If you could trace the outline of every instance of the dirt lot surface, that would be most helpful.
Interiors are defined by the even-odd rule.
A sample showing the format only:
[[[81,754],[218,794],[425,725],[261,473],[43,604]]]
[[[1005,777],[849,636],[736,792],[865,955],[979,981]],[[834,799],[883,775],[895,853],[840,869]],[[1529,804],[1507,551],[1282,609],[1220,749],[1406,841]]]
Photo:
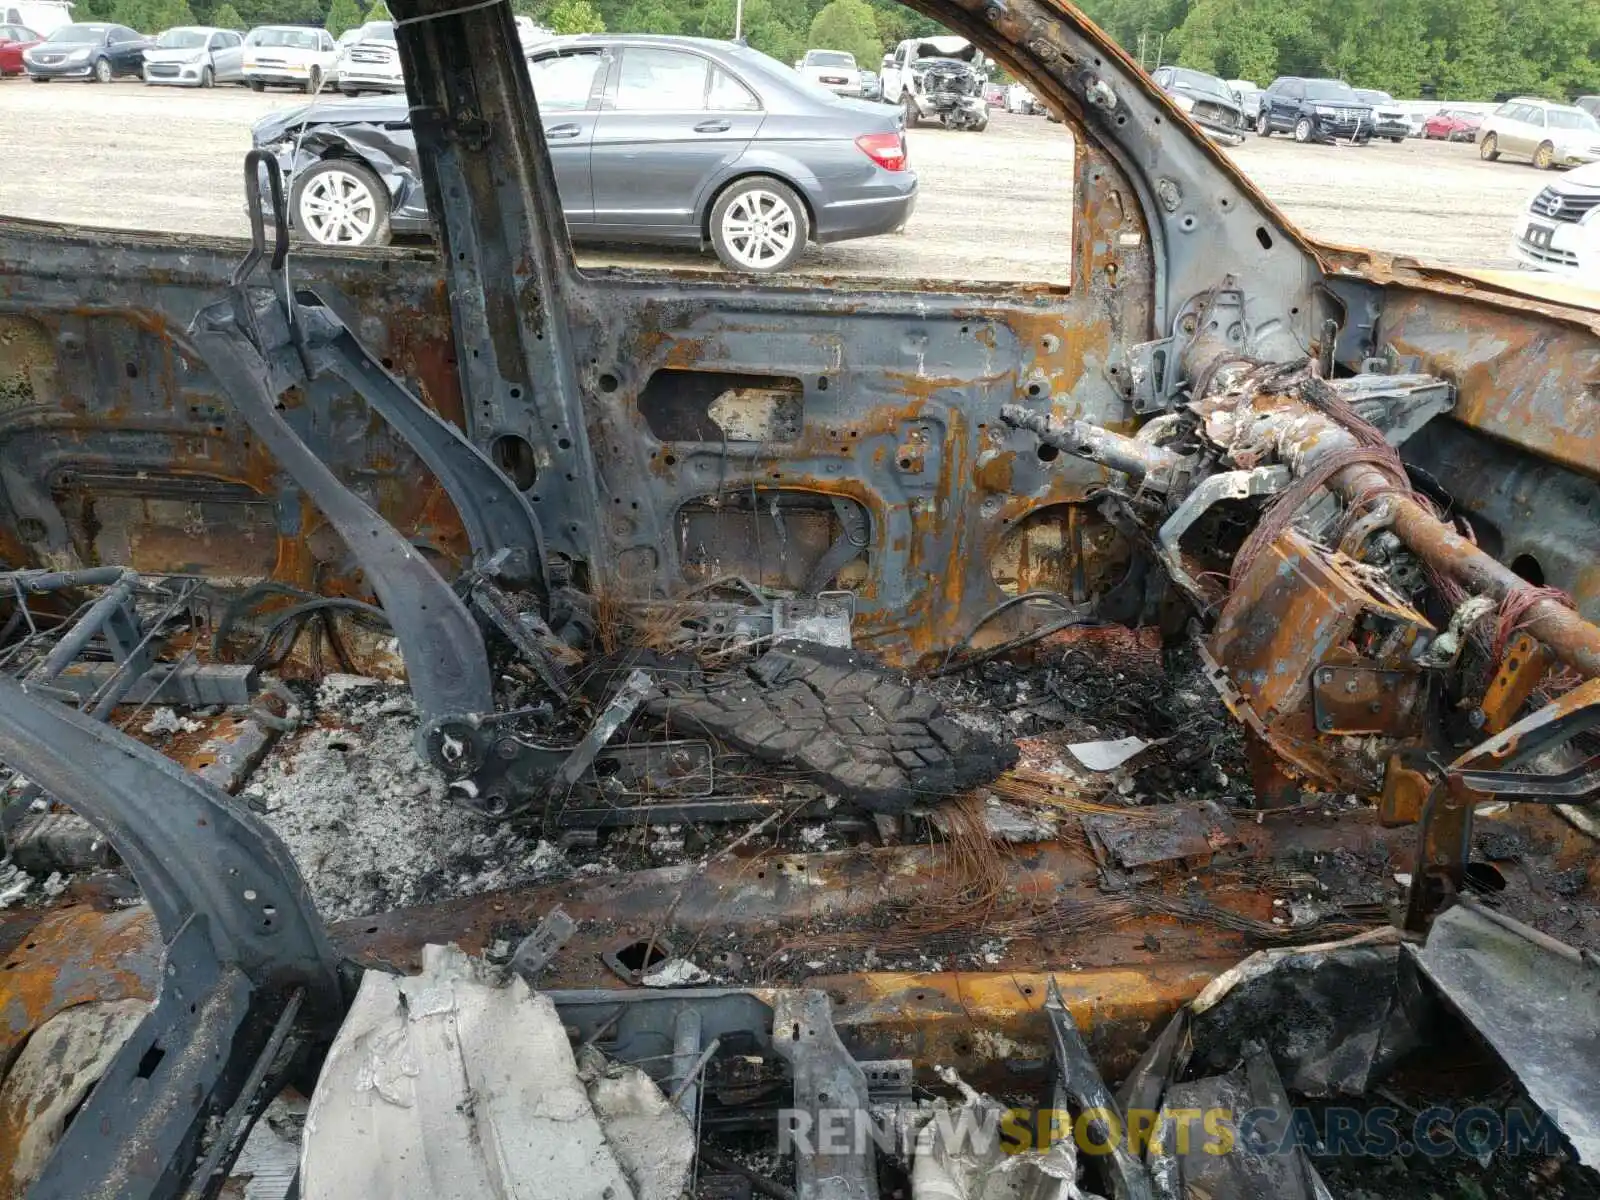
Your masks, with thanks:
[[[252,123],[266,112],[305,104],[304,96],[225,89],[203,92],[122,83],[104,87],[64,82],[41,86],[10,78],[0,84],[0,214],[93,225],[230,235],[245,234],[241,166]],[[911,159],[922,180],[918,209],[904,234],[812,249],[801,265],[805,272],[970,280],[1065,280],[1070,260],[1070,174],[1073,146],[1061,127],[1043,119],[997,113],[982,135],[921,128],[911,134]],[[1251,138],[1229,153],[1274,202],[1313,236],[1350,245],[1364,245],[1455,266],[1509,266],[1508,245],[1517,217],[1546,177],[1523,164],[1481,162],[1473,145],[1410,141],[1357,148],[1300,146],[1283,137]],[[584,248],[584,263],[716,269],[715,259],[690,253]]]

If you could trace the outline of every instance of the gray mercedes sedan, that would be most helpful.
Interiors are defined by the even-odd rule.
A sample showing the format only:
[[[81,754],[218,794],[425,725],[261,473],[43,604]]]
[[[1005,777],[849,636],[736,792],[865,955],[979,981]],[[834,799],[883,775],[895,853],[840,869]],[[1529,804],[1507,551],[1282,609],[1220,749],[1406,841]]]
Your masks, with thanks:
[[[690,245],[713,248],[725,267],[746,272],[780,272],[795,262],[811,242],[829,242],[894,232],[906,225],[918,192],[897,110],[868,102],[839,98],[764,54],[732,42],[676,37],[588,35],[542,42],[527,61],[573,240]],[[405,101],[396,99],[329,101],[266,117],[253,130],[254,144],[273,151],[290,182],[290,220],[299,235],[329,246],[385,244],[394,234],[426,234],[432,231]]]

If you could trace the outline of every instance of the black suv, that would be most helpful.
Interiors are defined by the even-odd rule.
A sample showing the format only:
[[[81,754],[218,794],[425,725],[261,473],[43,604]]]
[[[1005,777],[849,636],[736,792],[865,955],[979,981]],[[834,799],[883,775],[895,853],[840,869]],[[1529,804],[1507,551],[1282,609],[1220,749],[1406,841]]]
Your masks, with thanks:
[[[1264,137],[1278,131],[1292,133],[1297,142],[1328,141],[1343,139],[1365,144],[1373,134],[1372,105],[1360,99],[1349,84],[1339,80],[1278,77],[1263,94],[1255,132]]]

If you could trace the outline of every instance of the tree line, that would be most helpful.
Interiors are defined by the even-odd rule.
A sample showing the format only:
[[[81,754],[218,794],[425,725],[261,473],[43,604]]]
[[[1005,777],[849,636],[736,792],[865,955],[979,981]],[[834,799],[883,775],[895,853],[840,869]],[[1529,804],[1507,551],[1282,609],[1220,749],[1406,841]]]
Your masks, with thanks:
[[[1436,96],[1440,99],[1492,100],[1515,94],[1540,94],[1557,100],[1600,91],[1600,0],[1080,0],[1087,14],[1148,68],[1170,62],[1263,85],[1279,74],[1341,78],[1403,97]],[[935,22],[891,0],[744,0],[743,33],[752,46],[786,63],[813,47],[850,51],[868,69],[901,40],[946,32]],[[364,0],[76,0],[78,18],[116,21],[149,32],[193,22],[241,29],[268,23],[324,24],[335,34],[386,13],[381,0],[367,8]],[[733,37],[736,0],[513,0],[513,8],[559,33],[616,32]]]
[[[1488,101],[1525,93],[1561,100],[1600,92],[1600,0],[1081,0],[1087,14],[1150,69],[1160,60],[1264,85],[1278,74],[1342,78],[1356,86],[1382,89],[1396,96]]]

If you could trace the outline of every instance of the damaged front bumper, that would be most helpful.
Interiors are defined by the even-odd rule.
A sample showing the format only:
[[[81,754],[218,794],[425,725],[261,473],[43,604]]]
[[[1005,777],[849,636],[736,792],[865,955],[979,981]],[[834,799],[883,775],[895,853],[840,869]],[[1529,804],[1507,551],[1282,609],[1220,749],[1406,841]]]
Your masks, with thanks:
[[[959,95],[942,92],[925,93],[913,91],[912,96],[920,115],[925,119],[938,119],[941,123],[957,128],[977,128],[987,123],[989,112],[988,104],[982,96]]]

